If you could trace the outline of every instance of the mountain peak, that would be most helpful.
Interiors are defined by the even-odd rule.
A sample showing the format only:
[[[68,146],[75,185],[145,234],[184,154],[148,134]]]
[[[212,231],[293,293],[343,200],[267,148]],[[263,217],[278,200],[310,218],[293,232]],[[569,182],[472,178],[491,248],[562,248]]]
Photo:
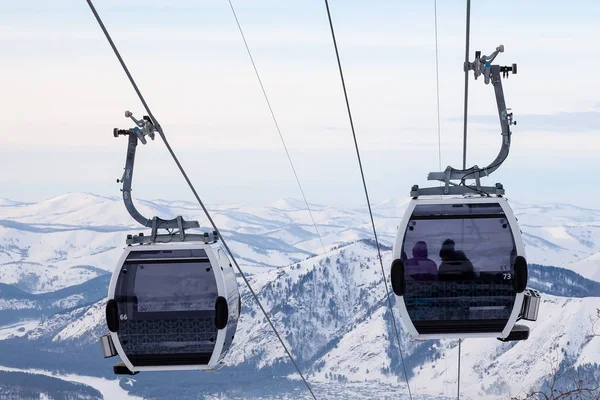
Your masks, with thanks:
[[[29,204],[27,203],[15,201],[8,199],[4,198],[0,198],[0,206],[19,206]]]
[[[306,210],[306,205],[304,201],[298,199],[292,198],[284,198],[286,199],[281,199],[271,203],[271,207],[286,211],[302,210]],[[315,206],[319,207],[317,205],[309,203],[311,207]]]

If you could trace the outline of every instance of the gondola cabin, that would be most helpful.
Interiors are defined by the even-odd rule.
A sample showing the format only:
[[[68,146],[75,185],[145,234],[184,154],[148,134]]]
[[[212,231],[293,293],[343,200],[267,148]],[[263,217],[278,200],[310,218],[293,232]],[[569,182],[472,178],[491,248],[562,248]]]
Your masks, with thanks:
[[[391,273],[392,285],[403,322],[414,339],[466,338],[471,337],[496,337],[502,340],[512,335],[510,340],[522,340],[527,338],[529,328],[515,324],[521,315],[527,281],[527,266],[524,247],[517,221],[506,199],[500,196],[480,197],[442,197],[433,198],[412,198],[399,227],[394,246]]]
[[[110,282],[106,312],[106,318],[112,344],[124,364],[115,366],[115,373],[135,373],[139,371],[182,370],[186,369],[209,370],[218,369],[233,341],[240,310],[240,298],[234,271],[226,254],[218,241],[213,243],[192,242],[168,243],[129,246],[125,248]]]

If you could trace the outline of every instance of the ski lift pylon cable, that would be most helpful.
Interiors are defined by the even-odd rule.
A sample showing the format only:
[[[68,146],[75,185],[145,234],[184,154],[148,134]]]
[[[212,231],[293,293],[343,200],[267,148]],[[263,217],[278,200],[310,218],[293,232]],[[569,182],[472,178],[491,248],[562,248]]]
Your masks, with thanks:
[[[160,136],[199,204],[203,210],[214,230],[220,239],[223,246],[229,254],[235,266],[262,312],[286,353],[311,395],[313,399],[317,399],[309,383],[305,378],[290,351],[280,335],[247,278],[241,269],[231,250],[217,227],[182,166],[167,140],[162,128],[152,113],[120,54],[109,33],[102,21],[91,0],[86,0],[99,25],[102,30],[128,78]]]
[[[256,65],[239,20],[233,4],[232,0],[228,0],[232,13],[234,17],[248,55],[253,67],[256,76],[260,86],[267,105],[284,149],[297,183],[314,227],[317,234],[327,260],[329,257],[326,249],[308,201],[293,162],[284,139],[278,122],[269,99],[265,88]]]
[[[465,77],[464,100],[463,141],[463,169],[466,169],[467,134],[468,104],[468,74],[469,70],[467,66],[469,62],[470,32],[471,4],[471,0],[466,0],[466,27],[465,50],[465,61],[464,65]],[[458,345],[458,364],[457,387],[457,400],[460,400],[460,387],[461,365],[461,350],[462,340],[459,338]]]
[[[438,21],[437,4],[437,0],[434,0],[434,20],[435,42],[435,49],[436,71],[436,87],[437,109],[437,122],[438,144],[438,162],[439,170],[442,170],[441,145],[441,133],[440,110],[440,95],[439,72],[439,63],[438,30]],[[444,371],[445,377],[444,382],[445,394],[447,394],[447,385],[448,387],[447,374],[448,370],[447,365],[447,357],[444,357],[445,363],[445,367]],[[440,181],[440,187],[442,184]]]
[[[434,17],[435,39],[435,48],[436,70],[436,86],[437,108],[437,122],[438,144],[438,158],[439,170],[442,170],[441,145],[441,133],[440,110],[440,95],[439,72],[439,67],[438,44],[438,29],[437,6],[437,0],[434,0]]]
[[[467,136],[467,128],[468,106],[468,85],[469,79],[468,75],[469,71],[468,67],[469,59],[470,35],[470,24],[471,4],[471,0],[466,0],[466,36],[465,57],[464,70],[465,76],[464,99],[464,107],[463,130],[463,170],[467,169],[466,168]]]
[[[462,339],[459,339],[458,344],[458,368],[457,387],[457,400],[460,400],[460,386],[461,366],[461,351]]]
[[[358,144],[352,116],[340,58],[336,39],[330,10],[328,0],[324,0],[331,32],[342,86],[344,94],[347,112],[351,128],[362,181],[371,222],[379,260],[383,277],[390,314],[397,342],[409,395],[409,398],[412,400],[412,394],[410,388],[400,337],[394,314],[394,309],[391,301],[389,288],[387,282],[379,243],[378,239],[368,192]]]

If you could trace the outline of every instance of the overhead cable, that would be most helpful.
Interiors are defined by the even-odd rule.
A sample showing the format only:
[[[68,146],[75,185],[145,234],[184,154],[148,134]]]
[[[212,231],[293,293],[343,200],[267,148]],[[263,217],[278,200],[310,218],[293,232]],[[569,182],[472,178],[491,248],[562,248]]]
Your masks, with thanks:
[[[468,76],[469,68],[468,70],[469,57],[470,35],[470,24],[471,2],[470,0],[466,0],[466,39],[465,52],[464,75],[465,79],[464,90],[464,106],[463,129],[463,170],[467,169],[466,168],[467,136],[467,127],[468,105],[468,83],[469,81]]]
[[[459,339],[458,346],[458,374],[457,381],[458,385],[457,392],[457,400],[460,400],[460,391],[461,371],[461,347],[462,339]]]
[[[412,397],[400,339],[399,331],[395,319],[388,285],[382,258],[373,215],[365,178],[358,144],[347,91],[346,87],[335,34],[334,27],[331,16],[328,0],[325,0],[326,9],[330,27],[340,76],[345,99],[346,106],[354,142],[357,157],[362,181],[370,217],[373,232],[375,240],[384,283],[393,326],[399,350],[410,400]]]
[[[435,36],[435,49],[436,71],[436,80],[437,114],[437,122],[438,144],[438,158],[439,170],[442,171],[441,146],[441,133],[440,110],[440,94],[439,71],[438,41],[438,29],[437,6],[437,0],[434,0],[434,14]]]
[[[233,4],[231,0],[228,0],[232,12],[235,19],[236,23],[255,73],[275,126],[286,154],[300,191],[318,237],[326,258],[329,258],[328,253],[326,249],[308,201],[296,170],[284,139],[279,125],[269,99],[248,44]]]
[[[312,398],[316,400],[316,397],[310,385],[305,378],[290,351],[277,330],[269,316],[239,265],[232,252],[216,225],[209,212],[202,201],[185,171],[167,140],[163,130],[151,111],[120,54],[95,8],[91,0],[86,0],[90,8],[128,78],[161,138],[183,176],[214,230],[217,234],[226,250],[229,254],[238,271],[269,324],[304,383]]]

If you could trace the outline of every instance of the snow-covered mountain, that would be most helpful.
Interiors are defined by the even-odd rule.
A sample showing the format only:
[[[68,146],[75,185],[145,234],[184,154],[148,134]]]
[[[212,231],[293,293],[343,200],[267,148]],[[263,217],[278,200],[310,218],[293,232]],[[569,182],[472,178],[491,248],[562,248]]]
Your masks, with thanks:
[[[23,203],[7,200],[0,201],[0,281],[33,292],[51,291],[83,282],[113,269],[127,234],[143,231],[128,215],[120,199],[80,193],[72,193],[36,203]],[[250,272],[261,271],[255,267],[277,267],[291,264],[324,252],[309,215],[302,203],[294,199],[278,200],[266,208],[237,205],[214,205],[209,207],[215,221],[228,240],[239,262]],[[592,210],[561,204],[532,206],[512,204],[520,221],[530,262],[569,268],[587,277],[595,278],[594,261],[600,257],[600,210]],[[345,210],[313,204],[311,208],[326,250],[336,246],[361,239],[372,239],[372,232],[366,208]],[[138,201],[138,207],[145,216],[159,215],[166,219],[182,214],[186,219],[199,219],[204,227],[209,226],[197,204],[180,201],[142,201]],[[408,199],[385,201],[374,205],[375,220],[382,243],[391,245]]]
[[[316,205],[311,206],[328,253],[326,258],[307,211],[295,200],[281,200],[267,207],[224,205],[209,207],[246,271],[252,274],[249,280],[320,398],[408,398],[376,251],[371,239],[367,210],[342,210]],[[29,368],[73,374],[110,377],[111,360],[103,361],[96,338],[107,331],[104,322],[104,299],[108,277],[119,254],[125,234],[140,231],[131,223],[120,200],[85,194],[70,194],[35,204],[0,201],[0,282],[5,283],[0,288],[0,365],[22,369]],[[531,274],[531,285],[545,292],[538,322],[533,324],[529,341],[506,344],[494,340],[468,339],[462,345],[461,396],[466,399],[508,398],[543,384],[555,366],[560,369],[592,368],[597,373],[600,362],[600,338],[593,334],[593,319],[600,304],[600,286],[570,271],[595,279],[600,278],[600,212],[567,205],[530,206],[513,204],[526,237],[529,262],[565,268],[535,267]],[[181,373],[176,375],[140,375],[122,382],[122,387],[148,398],[196,397],[201,393],[219,398],[300,398],[306,394],[297,382],[283,379],[287,376],[296,378],[284,353],[252,298],[241,282],[243,309],[234,344],[227,358],[228,367],[216,374]],[[411,342],[402,329],[401,344],[414,398],[448,398],[456,395],[458,346],[455,340]],[[383,262],[387,274],[391,259],[390,245],[407,200],[392,200],[374,205],[376,223],[384,241]],[[139,200],[139,207],[146,215],[202,217],[194,203]],[[242,381],[246,392],[238,392]]]

